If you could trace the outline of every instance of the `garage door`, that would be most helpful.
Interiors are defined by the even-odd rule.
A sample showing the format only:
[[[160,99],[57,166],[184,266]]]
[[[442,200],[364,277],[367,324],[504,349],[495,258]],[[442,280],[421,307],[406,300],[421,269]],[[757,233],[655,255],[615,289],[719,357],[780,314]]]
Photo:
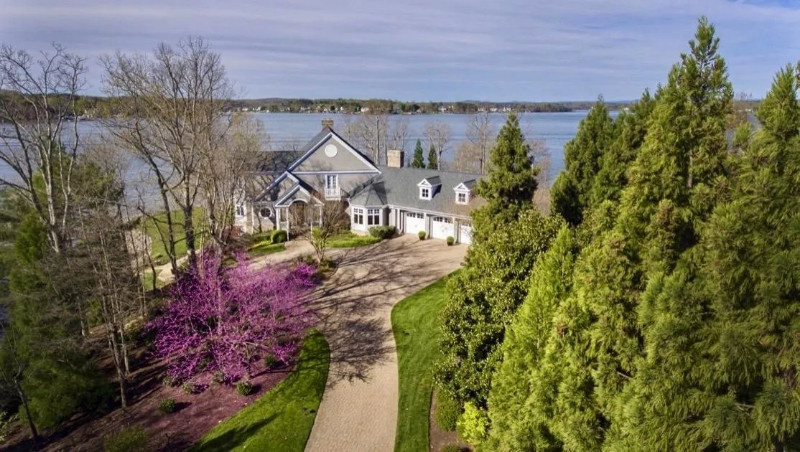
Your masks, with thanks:
[[[432,238],[445,239],[449,236],[455,236],[454,231],[454,227],[452,219],[443,217],[434,217],[432,223]]]
[[[418,234],[419,231],[425,231],[425,223],[423,214],[419,213],[407,212],[405,215],[405,233],[412,234]]]
[[[472,229],[471,225],[467,225],[461,224],[459,228],[459,235],[460,233],[459,239],[460,243],[467,244],[471,244],[471,235]]]

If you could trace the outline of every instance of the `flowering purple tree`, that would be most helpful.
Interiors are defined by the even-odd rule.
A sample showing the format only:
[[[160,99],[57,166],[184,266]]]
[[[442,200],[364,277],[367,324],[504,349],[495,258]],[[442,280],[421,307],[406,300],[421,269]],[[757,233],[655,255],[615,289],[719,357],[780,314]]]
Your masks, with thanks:
[[[215,374],[221,374],[223,381],[229,383],[254,372],[262,358],[268,355],[287,364],[296,352],[303,333],[309,326],[311,318],[307,293],[314,284],[314,268],[302,264],[292,269],[285,267],[266,267],[253,270],[242,257],[235,266],[226,269],[218,256],[206,252],[198,269],[183,276],[174,284],[166,313],[150,323],[149,327],[155,331],[155,345],[156,354],[169,360],[168,375],[177,381],[192,379],[197,382],[207,381]]]

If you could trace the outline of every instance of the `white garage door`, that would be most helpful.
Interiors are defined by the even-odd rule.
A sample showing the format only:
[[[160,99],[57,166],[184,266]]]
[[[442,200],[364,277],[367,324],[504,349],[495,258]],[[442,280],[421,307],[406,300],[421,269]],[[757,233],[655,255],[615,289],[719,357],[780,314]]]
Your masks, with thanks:
[[[443,217],[434,217],[432,223],[432,238],[445,239],[449,236],[455,236],[454,231],[454,227],[452,219]]]
[[[423,214],[419,213],[407,212],[405,215],[405,233],[410,234],[418,234],[419,231],[425,231],[425,223]]]
[[[459,233],[460,235],[459,239],[460,243],[467,244],[471,244],[471,235],[472,229],[471,225],[467,225],[461,224],[459,228],[460,229]]]

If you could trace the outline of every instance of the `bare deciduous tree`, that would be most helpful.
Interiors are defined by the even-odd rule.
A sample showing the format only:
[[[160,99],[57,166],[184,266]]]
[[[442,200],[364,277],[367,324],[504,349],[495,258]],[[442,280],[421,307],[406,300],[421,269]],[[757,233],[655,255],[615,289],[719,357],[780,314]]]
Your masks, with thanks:
[[[467,127],[466,136],[474,151],[473,155],[477,158],[479,164],[477,170],[479,174],[485,174],[487,171],[489,152],[494,144],[496,133],[491,123],[491,118],[488,112],[481,112],[474,115],[470,116]]]
[[[193,214],[202,185],[204,156],[217,151],[222,141],[220,135],[227,131],[224,107],[226,101],[231,98],[232,90],[219,54],[211,51],[207,43],[200,38],[189,38],[174,48],[162,43],[150,58],[140,55],[129,56],[120,53],[102,58],[105,69],[105,92],[118,99],[121,115],[104,121],[120,145],[135,155],[146,164],[156,181],[167,223],[166,250],[174,273],[178,270],[175,248],[176,235],[173,227],[172,210],[173,202],[183,213],[183,224],[190,266],[196,265],[196,233]]]
[[[442,165],[442,156],[445,151],[451,136],[451,129],[449,125],[439,120],[436,120],[427,124],[424,131],[428,144],[433,146],[437,153],[437,170],[440,170]]]
[[[53,44],[52,50],[41,52],[36,58],[27,52],[3,45],[0,49],[0,141],[0,160],[13,171],[15,177],[0,177],[0,183],[16,190],[32,205],[47,230],[50,245],[56,253],[61,252],[64,242],[68,240],[68,220],[70,213],[72,192],[71,183],[74,165],[80,144],[77,118],[75,114],[75,102],[84,83],[85,68],[84,59],[68,52],[58,44]]]

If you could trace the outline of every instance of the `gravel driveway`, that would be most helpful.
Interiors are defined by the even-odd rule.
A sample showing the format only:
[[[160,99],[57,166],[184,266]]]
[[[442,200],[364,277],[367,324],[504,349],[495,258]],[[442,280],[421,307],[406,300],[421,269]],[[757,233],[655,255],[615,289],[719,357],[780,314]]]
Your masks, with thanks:
[[[445,242],[437,240],[420,241],[416,236],[402,236],[372,246],[347,250],[338,254],[339,267],[332,278],[323,284],[316,295],[320,329],[331,345],[331,365],[327,386],[305,451],[393,451],[397,420],[398,394],[398,376],[397,359],[390,318],[391,309],[395,303],[459,268],[466,252],[465,245],[447,246]]]

